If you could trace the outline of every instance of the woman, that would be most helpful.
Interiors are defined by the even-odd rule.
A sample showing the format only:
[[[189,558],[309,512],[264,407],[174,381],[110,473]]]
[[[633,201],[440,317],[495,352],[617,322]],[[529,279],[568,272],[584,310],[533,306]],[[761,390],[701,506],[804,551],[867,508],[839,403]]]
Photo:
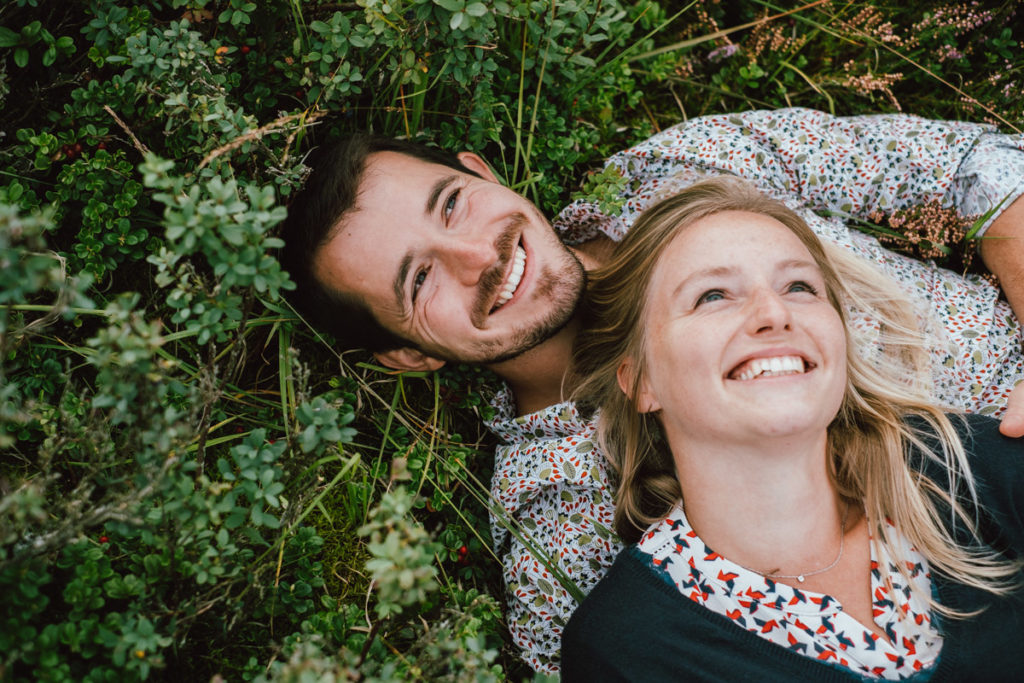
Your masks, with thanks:
[[[911,310],[882,277],[847,253],[825,248],[796,214],[735,179],[702,182],[648,210],[618,249],[614,261],[593,276],[587,333],[577,342],[578,400],[600,409],[599,437],[618,477],[616,530],[630,546],[573,616],[563,635],[562,667],[565,680],[856,680],[861,679],[1020,680],[1024,632],[1019,556],[1024,548],[1024,459],[1019,446],[1001,436],[987,419],[951,417],[927,403],[928,356]],[[883,357],[861,358],[847,326],[847,308],[872,315],[887,343]]]

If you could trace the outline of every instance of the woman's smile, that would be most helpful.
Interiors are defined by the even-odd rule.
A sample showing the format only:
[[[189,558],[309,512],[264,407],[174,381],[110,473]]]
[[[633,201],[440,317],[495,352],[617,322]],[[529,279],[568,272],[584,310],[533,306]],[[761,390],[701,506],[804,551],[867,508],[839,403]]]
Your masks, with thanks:
[[[729,379],[745,381],[798,374],[802,374],[813,368],[813,365],[809,366],[802,357],[794,355],[784,355],[782,356],[762,357],[743,362],[728,374]]]

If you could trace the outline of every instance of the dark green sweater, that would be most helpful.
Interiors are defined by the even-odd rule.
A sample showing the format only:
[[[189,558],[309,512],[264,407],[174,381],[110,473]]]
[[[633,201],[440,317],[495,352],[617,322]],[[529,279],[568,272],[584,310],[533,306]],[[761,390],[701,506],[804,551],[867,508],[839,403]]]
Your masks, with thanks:
[[[651,570],[634,546],[623,552],[608,573],[574,613],[563,634],[562,673],[563,681],[843,681],[864,680],[849,670],[824,663],[776,645],[685,597]],[[936,666],[917,680],[946,681],[1024,681],[1024,595],[1000,599],[933,574],[932,584],[942,604],[963,611],[985,606],[983,614],[970,619],[944,619],[937,621],[945,642]],[[985,541],[1011,558],[1024,557],[1024,443],[1000,436],[994,419],[970,416],[970,430],[961,431],[983,508],[981,532]],[[941,469],[917,455],[915,465],[928,476],[942,482]]]

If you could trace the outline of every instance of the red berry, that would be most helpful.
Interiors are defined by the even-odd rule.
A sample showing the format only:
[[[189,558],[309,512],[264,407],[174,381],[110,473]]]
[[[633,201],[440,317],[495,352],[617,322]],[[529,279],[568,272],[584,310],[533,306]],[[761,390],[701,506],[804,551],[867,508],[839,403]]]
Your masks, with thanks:
[[[73,148],[76,154],[81,152],[82,150],[82,146],[81,144],[76,142],[73,146]]]
[[[249,53],[251,48],[247,45],[243,45],[240,49],[241,53],[243,54],[247,54]]]
[[[97,149],[101,150],[105,150],[106,148],[105,142],[101,141],[97,144]]]
[[[99,538],[99,542],[104,544],[108,542],[109,542],[109,537],[105,535],[104,535]]]

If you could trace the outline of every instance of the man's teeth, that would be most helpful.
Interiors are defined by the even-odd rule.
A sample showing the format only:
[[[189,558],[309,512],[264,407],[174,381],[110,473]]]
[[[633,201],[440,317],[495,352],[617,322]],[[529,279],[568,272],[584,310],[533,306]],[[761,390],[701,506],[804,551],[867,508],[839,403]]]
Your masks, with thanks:
[[[741,381],[750,380],[760,376],[777,376],[791,374],[799,374],[805,371],[804,361],[799,356],[782,356],[784,357],[761,358],[750,361],[743,370],[735,378]]]
[[[525,269],[526,255],[523,247],[517,246],[515,251],[512,268],[508,278],[495,303],[495,308],[502,306],[512,298],[520,282]]]

